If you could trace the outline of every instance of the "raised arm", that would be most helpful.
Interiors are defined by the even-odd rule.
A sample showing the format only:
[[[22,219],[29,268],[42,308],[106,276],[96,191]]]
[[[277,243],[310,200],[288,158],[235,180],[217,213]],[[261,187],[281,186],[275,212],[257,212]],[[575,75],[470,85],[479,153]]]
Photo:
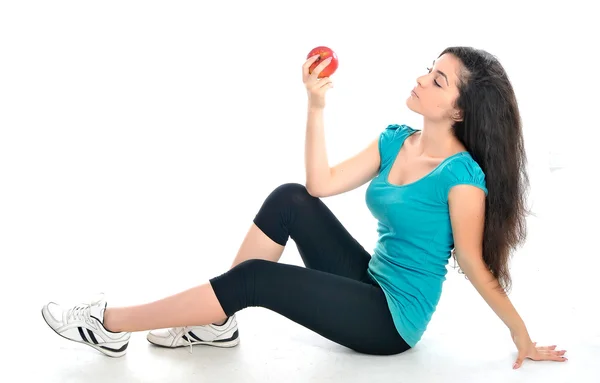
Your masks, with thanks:
[[[366,183],[376,175],[379,169],[380,163],[378,139],[374,139],[370,144],[359,153],[331,168],[329,164],[326,149],[324,129],[324,122],[325,92],[332,87],[330,78],[318,79],[318,74],[329,64],[327,60],[317,66],[310,75],[308,69],[315,59],[310,57],[303,66],[303,80],[308,92],[308,106],[305,148],[306,187],[310,194],[317,197],[325,197],[340,194],[354,189]]]

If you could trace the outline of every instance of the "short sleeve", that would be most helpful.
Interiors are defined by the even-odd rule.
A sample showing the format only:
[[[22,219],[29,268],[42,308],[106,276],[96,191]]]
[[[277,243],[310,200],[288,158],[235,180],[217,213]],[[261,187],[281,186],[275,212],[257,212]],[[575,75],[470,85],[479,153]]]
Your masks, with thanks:
[[[443,182],[441,184],[441,196],[444,201],[448,201],[448,195],[452,187],[459,185],[471,185],[479,188],[483,190],[486,196],[488,195],[488,191],[484,172],[473,158],[468,155],[464,155],[452,160],[447,163],[443,170],[444,174],[442,178]]]
[[[383,132],[381,132],[379,139],[379,151],[381,163],[381,168],[385,168],[396,156],[402,142],[404,138],[415,130],[406,125],[392,124],[386,127]]]

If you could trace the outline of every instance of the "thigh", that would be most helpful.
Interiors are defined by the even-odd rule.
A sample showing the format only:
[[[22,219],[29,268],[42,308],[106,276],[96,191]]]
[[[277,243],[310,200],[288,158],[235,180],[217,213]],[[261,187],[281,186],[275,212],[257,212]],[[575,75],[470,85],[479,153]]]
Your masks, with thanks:
[[[377,285],[311,269],[257,259],[253,259],[244,262],[210,281],[217,297],[225,313],[229,316],[247,307],[264,307],[280,314],[330,340],[359,352],[380,355],[388,355],[400,353],[410,348],[398,333],[389,310],[384,293]]]
[[[274,241],[282,245],[286,245],[288,239],[292,238],[306,267],[358,280],[364,278],[371,256],[363,247],[347,230],[320,198],[311,196],[303,185],[289,182],[278,187],[267,197],[253,222],[268,236]]]

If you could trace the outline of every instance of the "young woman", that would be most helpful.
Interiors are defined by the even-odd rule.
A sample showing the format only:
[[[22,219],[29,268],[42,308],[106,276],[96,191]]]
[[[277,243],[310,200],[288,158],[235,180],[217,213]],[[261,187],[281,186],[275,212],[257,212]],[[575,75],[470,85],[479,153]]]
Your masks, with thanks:
[[[197,344],[231,347],[239,343],[235,313],[251,305],[270,309],[335,342],[362,353],[388,355],[404,352],[419,342],[440,299],[447,263],[453,251],[459,266],[483,298],[506,325],[519,352],[513,368],[518,368],[524,359],[565,361],[565,350],[557,351],[556,346],[538,347],[530,338],[527,328],[505,293],[510,289],[509,255],[525,238],[525,197],[528,181],[520,115],[511,83],[499,61],[487,52],[467,47],[453,47],[445,49],[427,72],[419,78],[406,103],[409,109],[423,116],[422,130],[396,124],[387,126],[364,150],[334,167],[329,166],[325,147],[323,117],[326,91],[333,85],[329,78],[318,79],[318,74],[330,63],[326,59],[310,75],[308,69],[317,57],[309,58],[303,65],[303,79],[309,95],[306,140],[306,186],[292,183],[281,185],[268,195],[253,222],[229,271],[187,291],[147,304],[130,307],[108,307],[104,298],[65,309],[52,302],[42,308],[43,317],[50,327],[65,338],[90,345],[104,354],[115,357],[125,355],[131,332],[149,330],[148,341],[159,346],[174,347]],[[372,256],[348,232],[320,199],[352,190],[369,182],[365,200],[377,223],[379,238]],[[306,267],[277,263],[289,238],[293,239]]]

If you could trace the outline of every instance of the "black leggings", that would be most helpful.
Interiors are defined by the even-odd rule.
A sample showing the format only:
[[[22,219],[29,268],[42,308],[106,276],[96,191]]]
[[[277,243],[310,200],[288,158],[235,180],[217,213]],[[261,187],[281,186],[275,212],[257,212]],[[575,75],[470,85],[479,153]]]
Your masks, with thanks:
[[[383,291],[366,272],[371,256],[348,232],[323,202],[318,198],[311,196],[303,185],[288,182],[278,187],[268,196],[254,219],[254,223],[270,238],[278,244],[285,245],[290,237],[294,240],[306,268],[292,265],[257,259],[248,260],[239,264],[227,272],[209,280],[225,313],[229,316],[247,307],[263,307],[278,313],[332,341],[361,353],[387,355],[400,353],[410,348],[396,330]]]

